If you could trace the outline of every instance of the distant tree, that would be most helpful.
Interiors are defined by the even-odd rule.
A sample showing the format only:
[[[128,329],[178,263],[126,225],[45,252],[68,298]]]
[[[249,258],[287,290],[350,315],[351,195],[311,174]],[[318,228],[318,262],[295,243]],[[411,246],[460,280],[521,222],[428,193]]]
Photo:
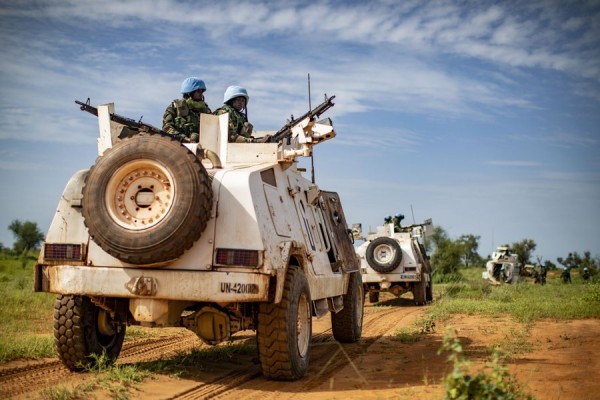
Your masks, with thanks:
[[[461,235],[458,240],[457,244],[461,247],[462,253],[461,259],[463,264],[467,268],[481,263],[482,259],[476,250],[478,249],[480,236],[476,236],[471,234]]]
[[[596,274],[595,273],[599,266],[597,260],[591,257],[591,253],[589,251],[585,251],[582,258],[577,252],[568,253],[568,255],[566,258],[558,257],[556,260],[566,268],[573,269],[578,269],[581,273],[583,270],[583,268],[588,268],[592,274]]]
[[[441,244],[433,255],[431,260],[432,264],[437,272],[443,274],[452,274],[458,272],[458,268],[461,264],[461,259],[463,255],[463,250],[461,244],[455,241],[448,241]]]
[[[530,259],[536,247],[535,241],[531,239],[524,239],[520,241],[513,243],[510,247],[513,253],[517,254],[521,263],[526,264],[531,263]]]
[[[40,243],[44,238],[43,234],[39,229],[35,222],[28,221],[22,222],[19,220],[15,220],[9,225],[9,229],[12,231],[16,238],[16,242],[14,244],[14,251],[18,254],[26,255],[31,249],[37,249]]]
[[[569,269],[578,267],[577,266],[577,259],[580,257],[575,253],[568,253],[567,257],[566,258],[560,257],[557,258],[557,262],[562,265],[563,265],[564,268],[569,268]]]
[[[430,238],[435,248],[435,250],[431,258],[431,262],[435,272],[442,274],[449,274],[457,272],[459,266],[463,255],[463,246],[457,241],[452,241],[445,230],[437,225],[434,230],[434,231]]]
[[[546,270],[553,270],[557,268],[556,264],[549,260],[545,260],[543,264],[545,266]]]
[[[435,226],[432,234],[428,238],[428,242],[431,247],[432,251],[433,252],[437,251],[438,247],[448,241],[451,241],[447,233],[443,228],[439,226]]]

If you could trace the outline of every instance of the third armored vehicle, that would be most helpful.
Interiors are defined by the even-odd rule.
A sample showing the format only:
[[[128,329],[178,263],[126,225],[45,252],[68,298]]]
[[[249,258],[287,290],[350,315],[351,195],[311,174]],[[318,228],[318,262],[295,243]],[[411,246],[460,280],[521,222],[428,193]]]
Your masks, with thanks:
[[[490,280],[493,284],[510,283],[516,283],[519,279],[521,272],[522,265],[517,254],[511,252],[510,248],[506,246],[499,246],[496,251],[492,253],[492,259],[486,263],[486,271],[482,273],[482,278]]]
[[[394,218],[387,217],[383,226],[378,226],[376,232],[368,234],[366,238],[362,237],[362,228],[360,224],[354,224],[352,229],[354,238],[365,242],[355,248],[357,254],[360,258],[362,278],[365,289],[369,294],[369,299],[371,303],[379,302],[379,292],[390,292],[397,296],[409,291],[413,293],[414,303],[419,306],[431,301],[433,297],[431,276],[432,270],[427,253],[421,241],[432,227],[431,219],[427,220],[422,224],[415,224],[401,227],[400,222],[403,216],[399,215]]]
[[[304,376],[308,367],[313,316],[324,316],[330,311],[333,337],[341,342],[354,342],[361,338],[364,294],[358,262],[337,193],[323,190],[302,175],[303,170],[297,167],[297,157],[312,156],[312,147],[335,136],[330,119],[317,122],[317,117],[333,105],[331,96],[324,103],[283,127],[271,143],[227,143],[228,115],[200,115],[200,143],[183,144],[158,130],[114,114],[114,104],[101,105],[97,109],[80,102],[83,109],[97,114],[100,131],[98,143],[99,156],[92,168],[75,173],[64,190],[35,269],[34,290],[57,293],[54,311],[54,334],[57,351],[64,365],[73,371],[84,368],[104,351],[110,360],[118,358],[128,324],[155,327],[179,326],[193,331],[205,342],[213,345],[230,339],[234,333],[244,330],[256,330],[258,354],[264,377],[277,380],[293,380]]]

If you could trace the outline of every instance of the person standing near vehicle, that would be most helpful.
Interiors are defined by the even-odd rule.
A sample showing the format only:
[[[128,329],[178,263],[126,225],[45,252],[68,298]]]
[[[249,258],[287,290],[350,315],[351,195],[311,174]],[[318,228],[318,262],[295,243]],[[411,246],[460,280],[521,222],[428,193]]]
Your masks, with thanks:
[[[172,135],[180,141],[195,143],[199,141],[199,129],[200,113],[211,114],[212,112],[204,99],[204,93],[206,90],[206,85],[202,80],[196,77],[189,77],[183,81],[181,87],[182,99],[173,100],[166,109],[163,118],[163,130]]]
[[[239,86],[228,86],[224,94],[224,105],[215,111],[215,115],[229,114],[229,125],[228,142],[245,143],[268,142],[269,136],[257,139],[252,136],[253,130],[253,125],[248,121],[247,112],[247,108],[249,97],[246,88]]]

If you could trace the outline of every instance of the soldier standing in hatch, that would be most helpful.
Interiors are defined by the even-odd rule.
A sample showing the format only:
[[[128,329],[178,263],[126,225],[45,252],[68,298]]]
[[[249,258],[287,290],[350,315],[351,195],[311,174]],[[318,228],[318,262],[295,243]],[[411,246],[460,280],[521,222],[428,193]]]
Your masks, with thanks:
[[[228,142],[245,143],[267,142],[271,136],[256,139],[252,135],[253,129],[253,125],[248,122],[247,113],[247,108],[249,97],[246,88],[239,86],[229,86],[224,93],[224,105],[215,111],[214,115],[229,114],[229,125]]]
[[[173,100],[170,105],[166,108],[163,118],[163,130],[172,135],[178,140],[184,142],[190,142],[194,143],[199,141],[199,127],[200,113],[212,114],[211,110],[204,100],[204,93],[206,90],[206,85],[201,79],[194,77],[189,77],[184,80],[181,86],[182,99]]]

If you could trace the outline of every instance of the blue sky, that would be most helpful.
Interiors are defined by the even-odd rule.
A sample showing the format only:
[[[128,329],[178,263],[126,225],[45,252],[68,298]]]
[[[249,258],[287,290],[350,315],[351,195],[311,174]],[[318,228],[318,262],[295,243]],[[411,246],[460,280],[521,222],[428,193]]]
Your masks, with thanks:
[[[339,136],[315,148],[315,175],[320,188],[340,192],[349,223],[360,221],[365,229],[380,224],[385,216],[403,212],[408,223],[431,218],[454,238],[467,233],[481,236],[479,252],[484,257],[496,246],[529,238],[537,243],[536,255],[553,260],[572,251],[600,254],[600,1],[370,1],[260,2],[218,1],[31,1],[0,1],[0,182],[4,191],[0,199],[0,242],[10,247],[15,239],[7,226],[15,219],[35,221],[46,232],[65,184],[75,171],[91,167],[97,155],[97,123],[94,117],[77,109],[73,100],[90,98],[94,105],[114,101],[117,113],[160,126],[165,106],[177,97],[182,79],[196,75],[207,82],[206,99],[213,110],[220,106],[225,88],[233,83],[246,86],[250,94],[249,117],[257,130],[277,130],[291,114],[300,115],[308,109],[307,74],[311,76],[312,105],[319,103],[325,94],[337,96],[329,113]]]

